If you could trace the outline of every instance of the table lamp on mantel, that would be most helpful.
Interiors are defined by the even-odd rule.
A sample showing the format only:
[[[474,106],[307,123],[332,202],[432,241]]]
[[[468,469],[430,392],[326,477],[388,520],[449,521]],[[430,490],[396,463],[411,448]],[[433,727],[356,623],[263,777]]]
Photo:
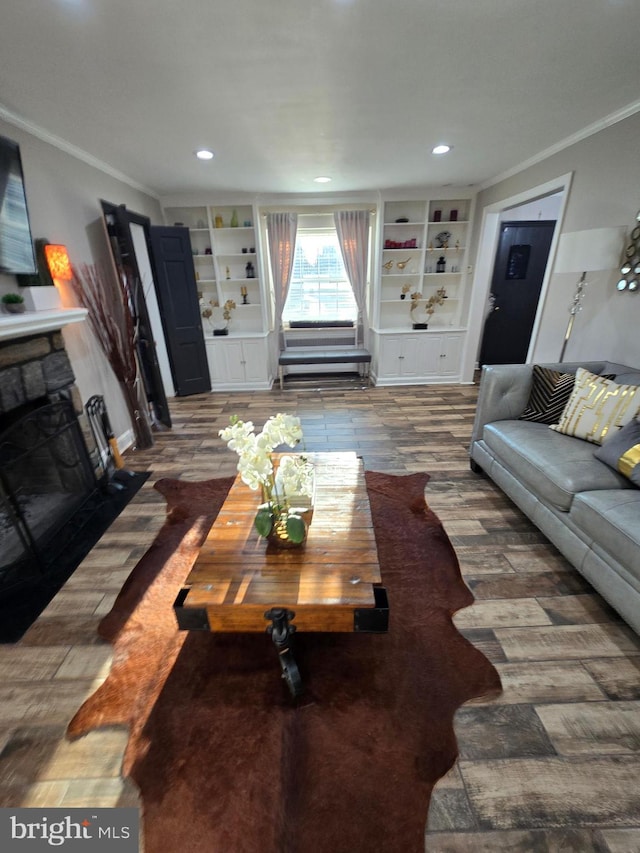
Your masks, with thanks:
[[[587,273],[614,269],[619,265],[623,240],[623,229],[619,227],[609,227],[565,233],[561,234],[553,273],[581,273],[569,310],[570,315],[559,359],[562,363],[568,341],[571,335],[576,314],[581,310],[586,287],[588,283],[586,279]]]

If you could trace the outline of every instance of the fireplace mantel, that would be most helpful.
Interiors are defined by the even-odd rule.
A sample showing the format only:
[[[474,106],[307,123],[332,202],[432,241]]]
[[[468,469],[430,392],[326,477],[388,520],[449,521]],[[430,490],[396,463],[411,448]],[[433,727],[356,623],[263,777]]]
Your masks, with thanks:
[[[89,312],[84,308],[61,308],[60,309],[26,312],[22,314],[10,315],[0,315],[0,340],[8,340],[60,329],[69,324],[83,322]]]

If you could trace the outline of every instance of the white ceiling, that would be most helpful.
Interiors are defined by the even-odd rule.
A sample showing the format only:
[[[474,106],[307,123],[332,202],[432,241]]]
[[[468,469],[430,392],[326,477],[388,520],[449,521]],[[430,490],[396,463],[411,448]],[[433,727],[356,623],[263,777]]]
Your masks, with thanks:
[[[323,192],[313,177],[330,174],[333,180],[323,191],[347,192],[426,185],[481,185],[613,116],[640,108],[640,2],[634,0],[228,0],[22,0],[3,4],[0,21],[0,114],[76,147],[158,195],[201,190],[295,193]],[[217,153],[210,163],[197,162],[192,152],[205,145]],[[443,158],[431,155],[431,147],[444,140],[455,148]]]

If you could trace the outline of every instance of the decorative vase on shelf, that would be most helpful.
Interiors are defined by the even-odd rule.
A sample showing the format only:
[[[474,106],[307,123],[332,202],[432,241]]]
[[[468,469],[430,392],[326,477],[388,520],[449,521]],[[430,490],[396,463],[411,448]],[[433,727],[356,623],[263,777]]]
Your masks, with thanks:
[[[232,215],[230,223],[231,227],[238,227],[238,217],[237,212],[234,208]]]

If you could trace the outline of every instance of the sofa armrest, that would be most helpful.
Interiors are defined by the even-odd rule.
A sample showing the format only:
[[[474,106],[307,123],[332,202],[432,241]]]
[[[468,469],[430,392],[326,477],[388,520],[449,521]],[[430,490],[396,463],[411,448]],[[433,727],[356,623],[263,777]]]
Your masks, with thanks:
[[[524,410],[528,401],[532,383],[533,364],[508,364],[506,365],[485,365],[482,371],[475,418],[472,434],[472,443],[482,438],[484,425],[495,421],[518,418]]]

